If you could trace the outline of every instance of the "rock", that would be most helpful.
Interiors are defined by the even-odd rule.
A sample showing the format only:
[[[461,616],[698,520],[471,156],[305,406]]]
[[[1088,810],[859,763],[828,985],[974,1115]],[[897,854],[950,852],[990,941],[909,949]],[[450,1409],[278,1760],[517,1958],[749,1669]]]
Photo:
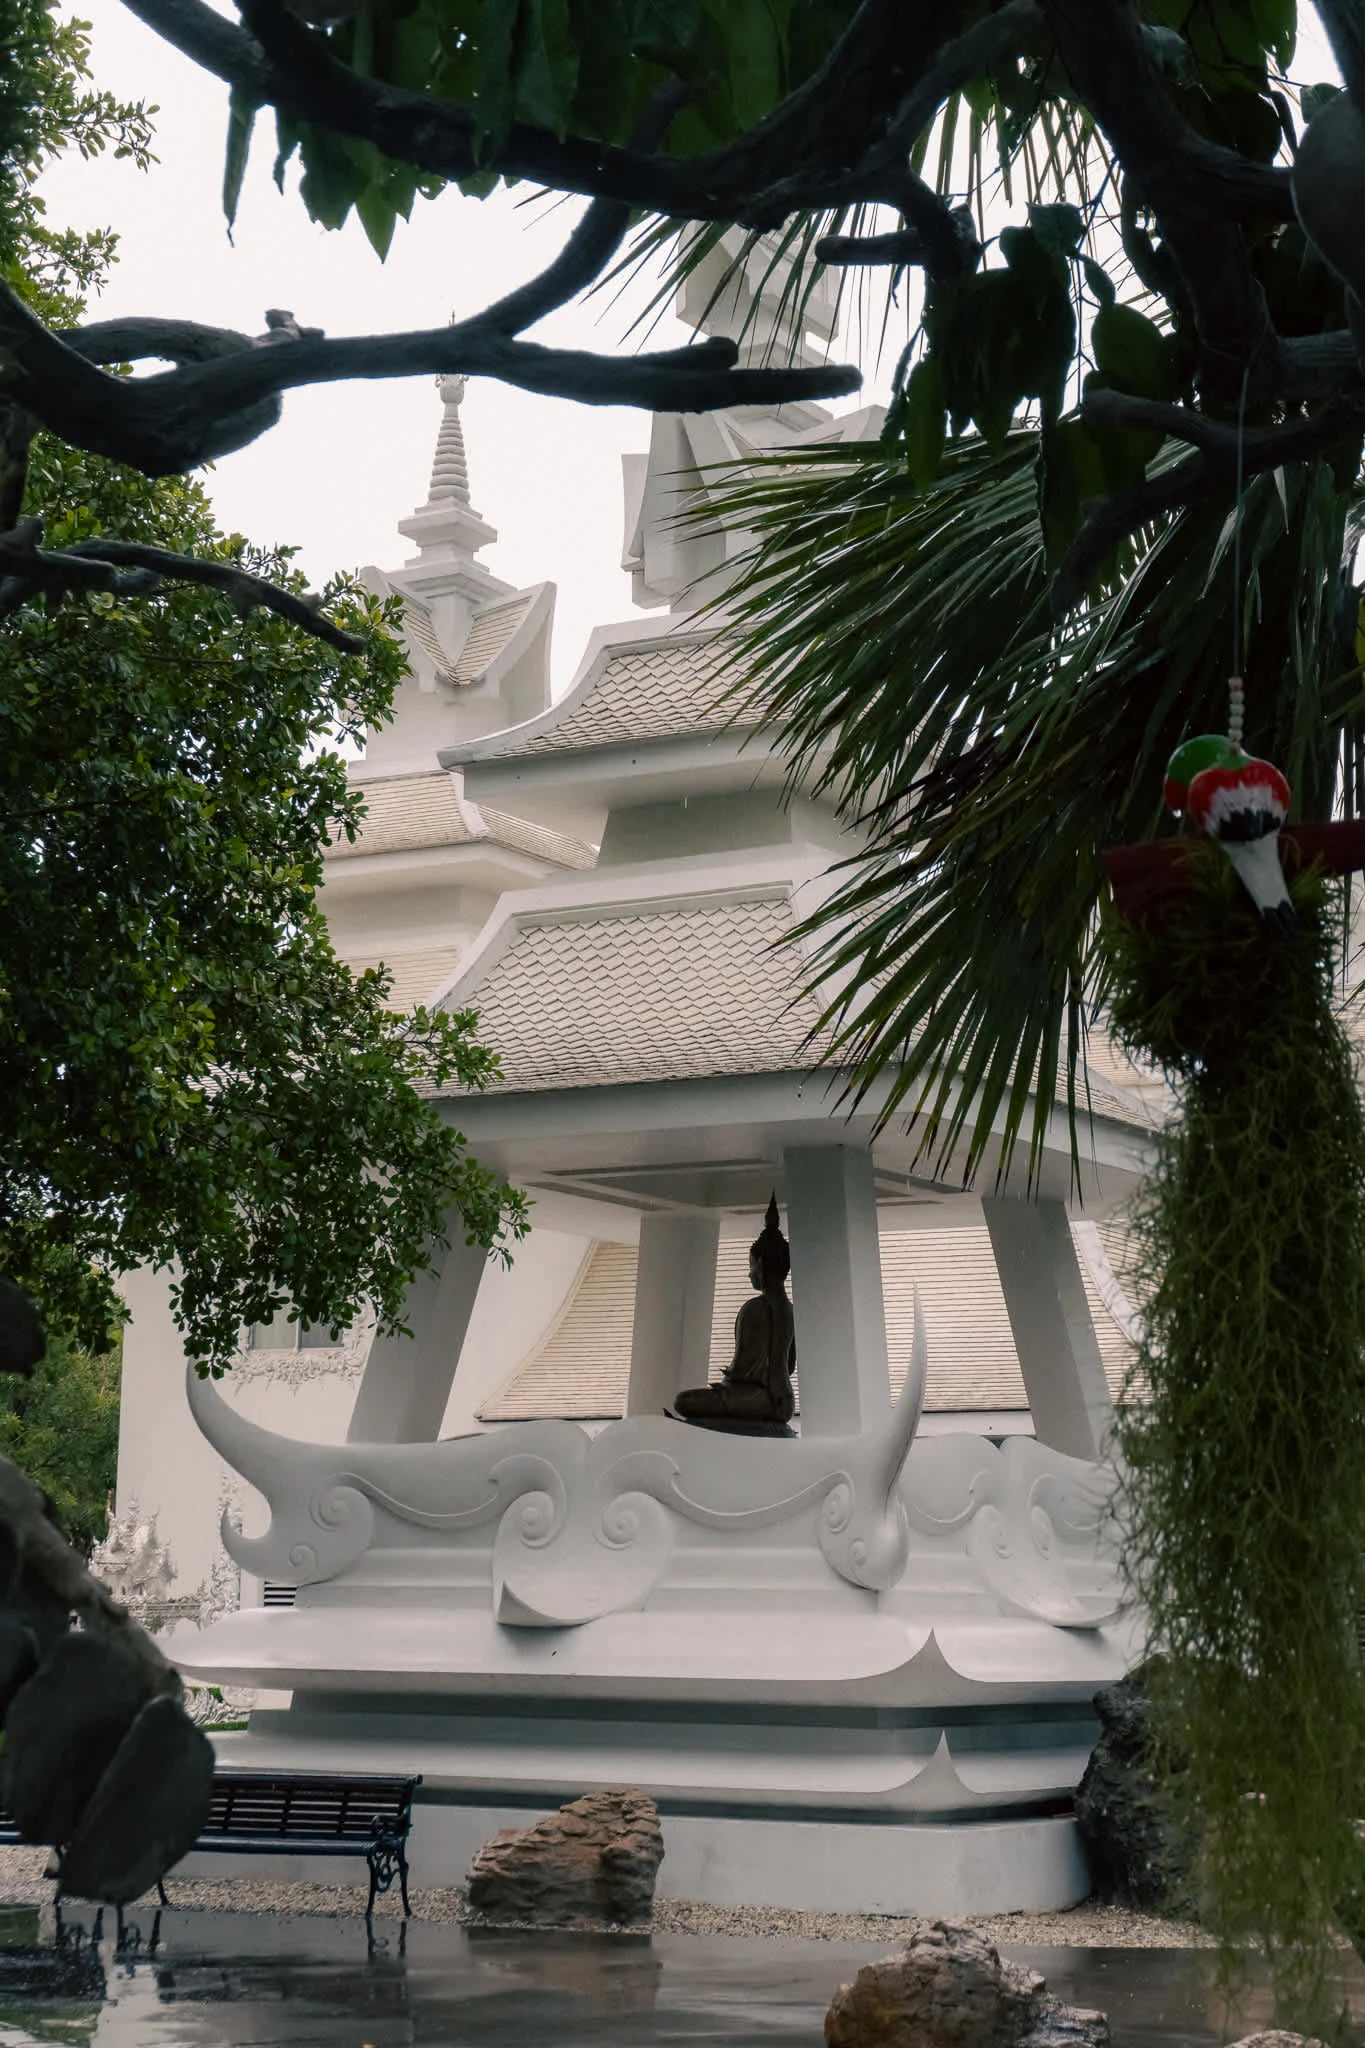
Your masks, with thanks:
[[[853,1981],[839,1989],[825,2019],[826,2048],[1109,2048],[1109,2024],[1103,2014],[1070,2007],[1046,1995],[1044,1979],[1031,1969],[1002,1960],[994,1946],[976,1930],[962,1923],[938,1921],[913,1936],[903,1953],[864,1967]]]
[[[1103,1729],[1075,1795],[1076,1819],[1089,1864],[1095,1895],[1102,1901],[1145,1912],[1191,1911],[1195,1860],[1193,1845],[1180,1835],[1160,1809],[1150,1765],[1156,1711],[1140,1669],[1116,1685],[1099,1691],[1094,1702]]]
[[[62,1845],[69,1840],[83,1811],[151,1691],[147,1669],[120,1647],[89,1634],[63,1636],[14,1696],[6,1718],[0,1796],[26,1842]]]
[[[142,1707],[83,1812],[62,1858],[62,1893],[110,1904],[125,1904],[151,1888],[191,1849],[209,1818],[215,1755],[208,1738],[193,1725],[180,1702],[163,1694]]]
[[[1029,2030],[1020,2040],[1019,2048],[1109,2048],[1110,2030],[1107,2015],[1097,2010],[1070,2006],[1055,1998],[1044,1995],[1039,1998]]]
[[[1249,2035],[1232,2044],[1230,2048],[1324,2048],[1323,2042],[1317,2037],[1308,2037],[1283,2029],[1268,2029]]]
[[[466,1891],[469,1910],[501,1922],[519,1921],[551,1926],[570,1926],[599,1921],[635,1926],[649,1920],[656,1876],[664,1851],[656,1804],[642,1791],[628,1789],[598,1791],[572,1802],[527,1830],[502,1830],[481,1848],[470,1869]]]

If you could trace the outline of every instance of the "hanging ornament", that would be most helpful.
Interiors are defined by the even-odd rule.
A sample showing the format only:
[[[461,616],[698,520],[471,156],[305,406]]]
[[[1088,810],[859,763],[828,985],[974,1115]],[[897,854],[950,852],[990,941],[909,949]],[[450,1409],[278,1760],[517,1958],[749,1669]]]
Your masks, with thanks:
[[[1164,790],[1167,806],[1221,845],[1270,930],[1280,937],[1291,937],[1298,928],[1281,867],[1278,837],[1289,807],[1290,789],[1283,775],[1272,763],[1246,755],[1241,745],[1241,684],[1234,679],[1229,735],[1202,735],[1184,742],[1169,759]]]

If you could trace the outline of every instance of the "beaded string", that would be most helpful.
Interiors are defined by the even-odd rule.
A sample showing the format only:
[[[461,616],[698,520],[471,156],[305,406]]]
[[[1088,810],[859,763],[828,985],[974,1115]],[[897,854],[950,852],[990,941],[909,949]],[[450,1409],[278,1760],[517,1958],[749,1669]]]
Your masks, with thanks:
[[[1243,741],[1245,701],[1241,637],[1243,597],[1242,578],[1242,546],[1245,412],[1250,366],[1249,362],[1244,366],[1238,405],[1234,515],[1232,670],[1229,680],[1228,738],[1234,750],[1241,751]]]

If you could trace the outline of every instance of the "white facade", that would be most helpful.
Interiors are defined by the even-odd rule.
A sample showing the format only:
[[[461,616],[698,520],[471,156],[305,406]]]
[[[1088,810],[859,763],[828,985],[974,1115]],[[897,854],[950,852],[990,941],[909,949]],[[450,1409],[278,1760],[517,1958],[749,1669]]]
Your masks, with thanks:
[[[132,1285],[119,1491],[154,1513],[186,1585],[213,1572],[222,1510],[244,1609],[177,1647],[189,1675],[293,1694],[291,1708],[258,1713],[238,1752],[264,1762],[361,1763],[424,1772],[417,1869],[450,1880],[508,1804],[541,1810],[598,1782],[640,1781],[661,1796],[674,1893],[912,1910],[1059,1903],[1084,1889],[1073,1838],[1053,1817],[1085,1760],[1093,1689],[1122,1672],[1131,1650],[1104,1541],[1103,1437],[1127,1351],[1101,1227],[1068,1218],[1070,1155],[1061,1119],[1041,1167],[1041,1202],[963,1195],[959,1160],[930,1175],[900,1120],[877,1132],[875,1097],[850,1115],[818,1058],[821,1032],[797,929],[855,845],[828,804],[787,790],[785,761],[723,693],[731,662],[716,616],[696,613],[742,537],[677,530],[678,500],[705,501],[705,466],[767,445],[868,431],[863,415],[835,425],[817,409],[655,421],[649,456],[627,466],[627,556],[640,598],[670,612],[596,632],[567,696],[549,704],[550,586],[512,592],[474,560],[492,534],[470,507],[455,380],[447,380],[429,502],[401,526],[419,550],[386,584],[406,594],[411,678],[357,773],[371,801],[365,833],[329,859],[323,901],[342,956],[393,970],[397,999],[475,1007],[503,1074],[486,1094],[443,1102],[479,1157],[532,1192],[533,1228],[509,1274],[456,1248],[412,1293],[410,1339],[285,1351],[248,1346],[222,1389],[189,1380],[158,1282]],[[689,1428],[661,1414],[680,1388],[722,1368],[748,1240],[774,1187],[791,1237],[800,1383],[800,1440],[758,1442]],[[1097,1074],[1086,1200],[1100,1219],[1141,1174],[1153,1119],[1141,1099]],[[293,1610],[260,1606],[266,1583],[300,1588]],[[821,1815],[819,1858],[794,1855]]]

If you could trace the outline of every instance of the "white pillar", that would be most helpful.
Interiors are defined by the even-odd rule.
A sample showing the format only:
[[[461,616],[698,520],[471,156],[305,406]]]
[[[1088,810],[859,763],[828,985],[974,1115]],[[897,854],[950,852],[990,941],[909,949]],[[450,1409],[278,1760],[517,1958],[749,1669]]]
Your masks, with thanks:
[[[802,1436],[847,1436],[878,1428],[889,1414],[889,1378],[883,1290],[872,1156],[868,1148],[835,1145],[787,1149],[784,1158]]]
[[[1071,1455],[1091,1459],[1100,1455],[1112,1418],[1112,1404],[1064,1203],[995,1196],[982,1202],[1038,1441]]]
[[[707,1215],[648,1214],[641,1218],[630,1367],[625,1414],[659,1414],[682,1389],[707,1385],[714,1310],[719,1220]]]
[[[427,1442],[437,1439],[477,1293],[489,1260],[485,1250],[464,1244],[459,1216],[451,1218],[452,1244],[438,1259],[436,1267],[419,1273],[410,1284],[403,1312],[413,1336],[375,1337],[368,1357],[348,1432],[348,1441],[383,1443]]]

